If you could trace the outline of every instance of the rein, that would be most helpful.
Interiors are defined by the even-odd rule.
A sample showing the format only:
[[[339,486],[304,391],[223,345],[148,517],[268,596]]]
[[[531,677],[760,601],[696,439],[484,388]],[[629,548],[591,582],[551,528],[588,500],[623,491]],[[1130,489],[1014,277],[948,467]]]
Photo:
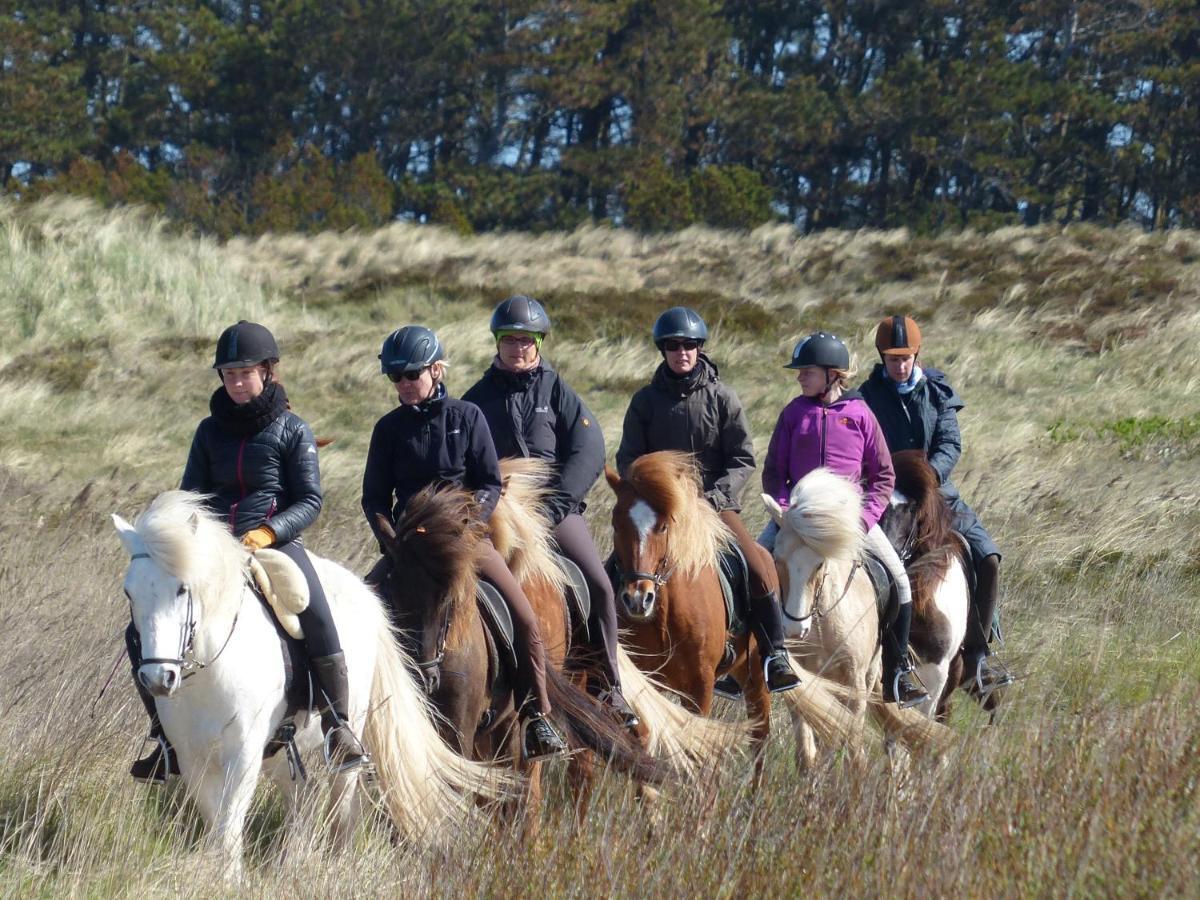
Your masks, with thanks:
[[[791,621],[803,623],[809,621],[815,621],[828,615],[845,599],[851,587],[855,574],[862,564],[857,558],[852,565],[841,593],[831,606],[822,610],[819,603],[827,581],[827,574],[826,565],[822,563],[822,572],[820,584],[814,593],[812,611],[804,616],[797,617],[790,614],[785,606],[781,605],[782,613]]]
[[[178,657],[143,657],[138,665],[154,664],[177,665],[182,673],[181,680],[185,680],[198,672],[211,666],[219,659],[229,644],[240,618],[241,602],[232,622],[229,632],[217,653],[207,662],[200,662],[194,658],[188,659],[188,654],[192,652],[196,633],[197,623],[195,618],[193,593],[189,587],[188,592],[186,621],[180,632],[180,648]],[[148,553],[136,553],[131,556],[131,561],[139,559],[151,559]]]

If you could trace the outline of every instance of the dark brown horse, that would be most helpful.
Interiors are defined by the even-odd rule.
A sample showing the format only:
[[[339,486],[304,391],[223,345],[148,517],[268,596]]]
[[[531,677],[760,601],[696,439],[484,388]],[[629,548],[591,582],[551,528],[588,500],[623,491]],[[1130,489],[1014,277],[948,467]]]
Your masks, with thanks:
[[[444,719],[444,737],[466,757],[479,760],[506,759],[528,775],[524,806],[535,811],[541,801],[540,762],[529,763],[522,758],[510,673],[498,659],[476,601],[476,558],[485,531],[473,510],[473,500],[465,491],[449,488],[440,490],[426,489],[411,499],[395,528],[381,521],[386,550],[393,564],[381,590],[429,687],[431,700]],[[573,631],[563,598],[563,577],[548,566],[544,547],[509,547],[509,558],[520,558],[514,566],[537,615],[547,654],[547,684],[555,722],[564,730],[573,748],[591,751],[644,783],[661,783],[666,772],[607,711],[563,673],[574,651],[587,649]],[[586,800],[592,761],[588,753],[574,753],[569,763],[581,806]],[[500,506],[494,515],[494,529],[502,533],[513,530]],[[525,816],[527,834],[536,827],[536,815]]]
[[[618,612],[636,664],[656,674],[703,716],[711,711],[715,678],[731,672],[742,686],[751,727],[752,745],[758,752],[770,734],[770,703],[758,646],[750,634],[727,635],[727,615],[718,573],[719,553],[734,540],[710,504],[703,498],[700,478],[691,455],[661,450],[636,459],[623,479],[609,467],[605,475],[617,498],[612,515],[614,555],[619,569]],[[797,702],[809,710],[818,728],[839,730],[842,717],[834,700],[815,688],[823,680],[808,672],[806,689],[796,691]],[[762,756],[756,751],[755,776],[761,776]],[[724,659],[727,640],[733,645],[733,659]]]

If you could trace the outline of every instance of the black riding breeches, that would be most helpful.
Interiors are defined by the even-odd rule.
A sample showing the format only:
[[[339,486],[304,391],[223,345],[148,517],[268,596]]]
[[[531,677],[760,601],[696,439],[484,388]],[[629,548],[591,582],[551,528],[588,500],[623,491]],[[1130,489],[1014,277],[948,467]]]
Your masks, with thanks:
[[[288,556],[300,569],[304,575],[309,589],[309,605],[298,617],[305,636],[306,649],[311,658],[318,658],[332,655],[341,651],[340,640],[329,608],[327,599],[311,561],[300,542],[295,540],[272,547]]]
[[[610,686],[619,690],[620,686],[617,651],[619,637],[613,587],[583,517],[573,512],[556,526],[553,533],[563,555],[578,565],[584,577],[591,599],[591,612],[588,624],[594,649],[602,654],[600,661]]]

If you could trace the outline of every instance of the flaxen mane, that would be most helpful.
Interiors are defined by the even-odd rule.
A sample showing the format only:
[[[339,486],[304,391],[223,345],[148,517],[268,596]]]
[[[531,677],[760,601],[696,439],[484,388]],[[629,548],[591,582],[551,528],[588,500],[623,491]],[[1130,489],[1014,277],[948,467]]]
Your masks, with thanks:
[[[789,506],[783,515],[784,524],[797,534],[812,550],[824,559],[853,560],[860,554],[864,537],[861,524],[862,496],[856,484],[826,468],[817,468],[807,474],[794,486],[789,499]]]
[[[240,543],[206,506],[204,495],[175,490],[162,493],[136,519],[134,527],[145,551],[159,567],[187,584],[205,609],[214,611],[238,596],[248,554]]]
[[[438,596],[429,598],[429,602],[450,602],[453,610],[448,640],[456,641],[473,616],[477,580],[476,563],[486,526],[479,520],[472,497],[458,487],[431,487],[423,489],[410,499],[394,529],[397,537],[393,547],[393,561],[401,572],[421,570],[435,590],[441,588]]]
[[[893,463],[896,474],[896,491],[908,498],[914,507],[915,537],[907,566],[918,615],[933,601],[933,594],[944,578],[952,560],[957,554],[961,560],[962,546],[953,532],[953,514],[940,491],[937,473],[928,462],[922,450],[905,450],[893,454]]]
[[[549,492],[550,466],[545,460],[530,458],[507,458],[500,461],[504,490],[490,521],[492,541],[517,580],[523,584],[529,584],[539,578],[549,583],[558,593],[565,589],[566,577],[554,551],[551,535],[551,524],[544,512],[544,500]]]
[[[677,451],[659,451],[641,456],[632,463],[623,481],[662,518],[669,520],[667,535],[667,553],[674,566],[686,577],[695,578],[707,567],[718,565],[720,553],[732,545],[734,538],[712,506],[703,498],[701,478],[693,456]]]

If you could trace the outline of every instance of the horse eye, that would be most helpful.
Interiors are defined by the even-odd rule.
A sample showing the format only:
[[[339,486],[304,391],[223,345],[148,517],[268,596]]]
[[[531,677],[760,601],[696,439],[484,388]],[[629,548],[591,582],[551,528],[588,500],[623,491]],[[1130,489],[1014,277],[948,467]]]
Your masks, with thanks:
[[[177,591],[177,597],[183,597],[187,592],[187,586],[181,584]]]
[[[657,533],[662,534],[667,532],[668,526],[668,522],[662,522],[656,529]]]

